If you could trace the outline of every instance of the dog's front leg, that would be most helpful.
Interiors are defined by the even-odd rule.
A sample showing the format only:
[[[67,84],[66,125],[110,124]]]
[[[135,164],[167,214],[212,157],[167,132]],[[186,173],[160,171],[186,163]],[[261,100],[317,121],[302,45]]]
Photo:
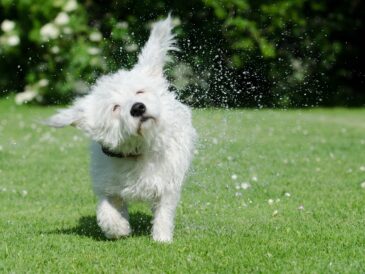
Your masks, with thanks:
[[[129,217],[126,203],[124,203],[120,197],[114,197],[104,197],[100,198],[99,203],[97,209],[97,221],[99,226],[105,235],[109,239],[116,239],[130,234],[131,230],[129,222]]]
[[[155,241],[162,242],[171,242],[173,237],[174,223],[175,212],[179,199],[179,194],[175,193],[169,193],[164,195],[154,204],[153,209],[154,217],[153,219],[152,236]]]

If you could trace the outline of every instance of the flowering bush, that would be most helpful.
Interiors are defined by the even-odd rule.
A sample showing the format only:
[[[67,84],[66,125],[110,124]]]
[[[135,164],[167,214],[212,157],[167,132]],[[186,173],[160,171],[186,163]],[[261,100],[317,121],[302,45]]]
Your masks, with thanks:
[[[87,81],[93,79],[101,72],[105,71],[106,66],[100,52],[103,45],[103,38],[98,29],[89,25],[85,10],[80,8],[76,0],[58,0],[32,1],[20,0],[15,4],[11,1],[3,1],[2,6],[4,13],[14,17],[10,19],[5,19],[1,25],[2,33],[0,37],[0,50],[2,55],[10,56],[17,63],[16,71],[9,71],[8,74],[15,74],[19,80],[20,75],[24,76],[23,81],[24,90],[15,97],[18,104],[33,100],[45,102],[64,100],[71,96],[73,92],[78,93],[86,92],[87,86]],[[8,70],[3,66],[1,70]],[[7,79],[14,80],[14,76]]]
[[[139,47],[145,41],[150,23],[172,11],[175,19],[181,52],[175,54],[175,61],[168,71],[169,78],[173,81],[181,100],[196,106],[265,106],[274,107],[328,105],[363,105],[365,101],[363,89],[364,75],[362,68],[363,53],[361,36],[364,26],[362,18],[363,2],[353,0],[349,2],[344,0],[335,2],[308,0],[283,0],[279,1],[229,0],[144,1],[48,0],[0,0],[0,94],[17,91],[16,102],[61,103],[86,92],[91,83],[101,74],[108,73],[122,67],[130,67],[136,59]]]
[[[2,90],[13,89],[23,89],[16,97],[16,102],[19,104],[33,100],[46,103],[54,103],[66,101],[77,94],[86,92],[90,83],[101,73],[107,72],[109,68],[103,55],[105,44],[103,34],[99,31],[100,26],[90,24],[86,9],[75,0],[54,0],[34,1],[20,0],[15,3],[11,1],[2,1],[2,12],[12,19],[4,19],[1,24],[0,43],[0,50],[1,58],[6,61],[0,68],[2,75],[1,80]],[[119,21],[114,27],[119,39],[128,39],[127,33],[128,23]],[[136,50],[129,45],[129,50]]]
[[[89,11],[94,12],[94,16],[99,6],[94,2],[80,3],[75,0],[47,0],[37,1],[20,0],[16,2],[10,1],[1,1],[0,10],[4,14],[0,34],[0,56],[4,62],[0,67],[1,74],[0,79],[1,91],[18,90],[15,100],[17,104],[21,104],[33,101],[41,103],[63,103],[80,94],[86,93],[90,85],[98,76],[120,68],[121,66],[128,67],[135,61],[137,52],[139,48],[134,33],[129,30],[129,22],[121,20],[117,20],[115,15],[107,13],[100,18],[91,17]],[[130,22],[135,22],[135,18],[128,18]],[[149,22],[143,25],[148,27]]]

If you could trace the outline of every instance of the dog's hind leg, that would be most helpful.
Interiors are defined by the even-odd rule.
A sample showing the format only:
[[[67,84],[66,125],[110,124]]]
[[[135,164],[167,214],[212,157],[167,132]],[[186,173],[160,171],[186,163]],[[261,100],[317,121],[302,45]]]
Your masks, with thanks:
[[[162,242],[171,242],[173,238],[174,222],[175,212],[179,199],[179,194],[175,193],[171,193],[167,194],[163,194],[159,201],[154,204],[153,209],[154,217],[152,223],[153,223],[152,232],[152,236],[155,241]]]
[[[128,236],[131,232],[129,221],[129,217],[126,203],[124,203],[120,197],[113,196],[115,197],[104,197],[100,198],[99,203],[97,207],[97,222],[99,226],[105,235],[109,239],[117,239],[123,236]]]

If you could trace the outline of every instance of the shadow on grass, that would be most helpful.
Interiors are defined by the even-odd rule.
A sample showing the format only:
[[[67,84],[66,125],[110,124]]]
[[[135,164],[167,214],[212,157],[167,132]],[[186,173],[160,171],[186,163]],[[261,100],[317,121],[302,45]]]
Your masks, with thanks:
[[[75,227],[63,229],[59,229],[49,232],[51,234],[56,234],[77,235],[91,238],[97,241],[109,241],[103,234],[101,230],[97,224],[95,215],[91,216],[84,216],[80,218],[77,226]],[[139,212],[130,213],[130,223],[132,230],[132,236],[141,236],[150,234],[151,226],[151,216],[144,213]]]

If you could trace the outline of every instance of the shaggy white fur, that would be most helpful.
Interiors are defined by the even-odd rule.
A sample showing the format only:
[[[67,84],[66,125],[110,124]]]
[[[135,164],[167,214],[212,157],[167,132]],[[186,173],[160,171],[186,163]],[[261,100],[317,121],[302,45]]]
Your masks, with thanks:
[[[111,75],[104,76],[97,81],[88,95],[75,101],[71,107],[60,111],[46,122],[49,126],[60,127],[72,125],[84,131],[93,141],[91,147],[91,173],[93,181],[94,191],[99,200],[97,208],[97,221],[106,237],[114,239],[131,234],[127,205],[131,200],[142,200],[150,203],[154,214],[152,232],[153,239],[162,242],[172,242],[175,210],[179,200],[182,184],[191,162],[196,133],[192,125],[190,109],[176,100],[174,94],[168,91],[169,84],[163,74],[163,67],[166,60],[168,50],[176,50],[170,15],[167,19],[158,22],[153,26],[150,37],[140,53],[138,62],[131,71],[120,70]]]

